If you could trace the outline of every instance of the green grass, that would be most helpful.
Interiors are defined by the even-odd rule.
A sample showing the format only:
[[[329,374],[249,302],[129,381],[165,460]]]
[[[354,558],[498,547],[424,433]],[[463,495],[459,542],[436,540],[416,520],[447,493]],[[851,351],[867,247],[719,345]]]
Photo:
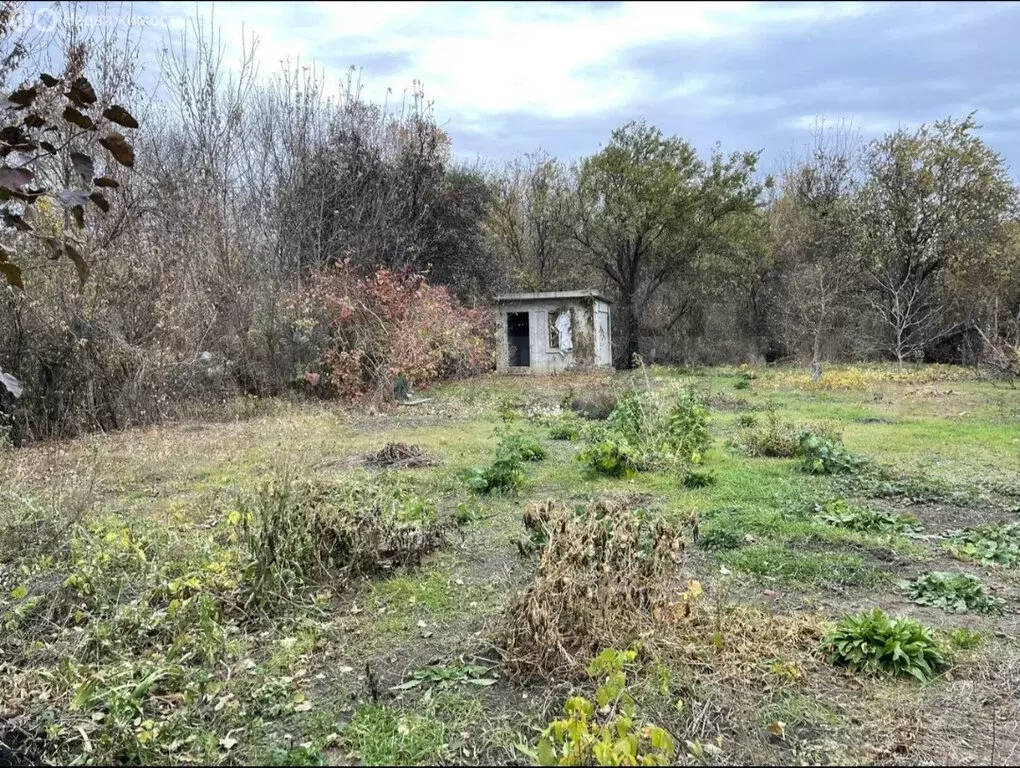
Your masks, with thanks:
[[[435,763],[445,757],[447,730],[444,724],[435,720],[398,709],[370,704],[359,708],[343,730],[344,739],[364,765],[415,765]]]
[[[836,585],[867,587],[873,586],[883,578],[883,573],[860,556],[834,552],[813,552],[796,549],[780,544],[768,544],[720,554],[720,559],[731,568],[752,576],[763,584],[811,588]]]

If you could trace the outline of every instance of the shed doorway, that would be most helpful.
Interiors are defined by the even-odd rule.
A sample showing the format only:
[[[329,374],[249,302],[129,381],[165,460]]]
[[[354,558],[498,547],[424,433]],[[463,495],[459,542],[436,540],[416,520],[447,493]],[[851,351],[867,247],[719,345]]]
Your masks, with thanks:
[[[509,365],[519,367],[530,367],[530,335],[529,312],[508,312],[507,317],[507,333]]]

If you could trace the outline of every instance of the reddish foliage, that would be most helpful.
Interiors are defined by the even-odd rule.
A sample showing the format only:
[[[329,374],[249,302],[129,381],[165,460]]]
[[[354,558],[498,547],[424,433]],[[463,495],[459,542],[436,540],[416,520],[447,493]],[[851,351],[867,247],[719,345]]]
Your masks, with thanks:
[[[308,299],[314,307],[324,312],[328,320],[329,336],[321,355],[327,383],[341,398],[353,400],[372,393],[388,397],[392,395],[394,381],[401,375],[418,387],[424,387],[439,379],[475,374],[491,369],[494,363],[494,325],[485,311],[464,307],[446,287],[430,285],[423,274],[408,270],[380,270],[372,277],[360,277],[347,261],[314,275]]]

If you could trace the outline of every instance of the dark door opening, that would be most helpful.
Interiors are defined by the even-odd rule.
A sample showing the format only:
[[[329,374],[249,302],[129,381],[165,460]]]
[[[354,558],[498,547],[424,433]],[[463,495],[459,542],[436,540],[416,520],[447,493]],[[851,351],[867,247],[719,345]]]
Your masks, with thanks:
[[[512,312],[507,314],[507,329],[509,366],[530,367],[530,343],[529,312]]]

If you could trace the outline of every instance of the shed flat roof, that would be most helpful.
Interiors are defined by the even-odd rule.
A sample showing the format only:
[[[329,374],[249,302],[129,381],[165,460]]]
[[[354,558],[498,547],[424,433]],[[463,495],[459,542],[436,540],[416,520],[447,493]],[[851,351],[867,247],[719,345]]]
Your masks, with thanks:
[[[611,304],[612,301],[595,290],[585,290],[540,292],[505,294],[495,296],[495,301],[500,302],[567,299],[596,298]]]

